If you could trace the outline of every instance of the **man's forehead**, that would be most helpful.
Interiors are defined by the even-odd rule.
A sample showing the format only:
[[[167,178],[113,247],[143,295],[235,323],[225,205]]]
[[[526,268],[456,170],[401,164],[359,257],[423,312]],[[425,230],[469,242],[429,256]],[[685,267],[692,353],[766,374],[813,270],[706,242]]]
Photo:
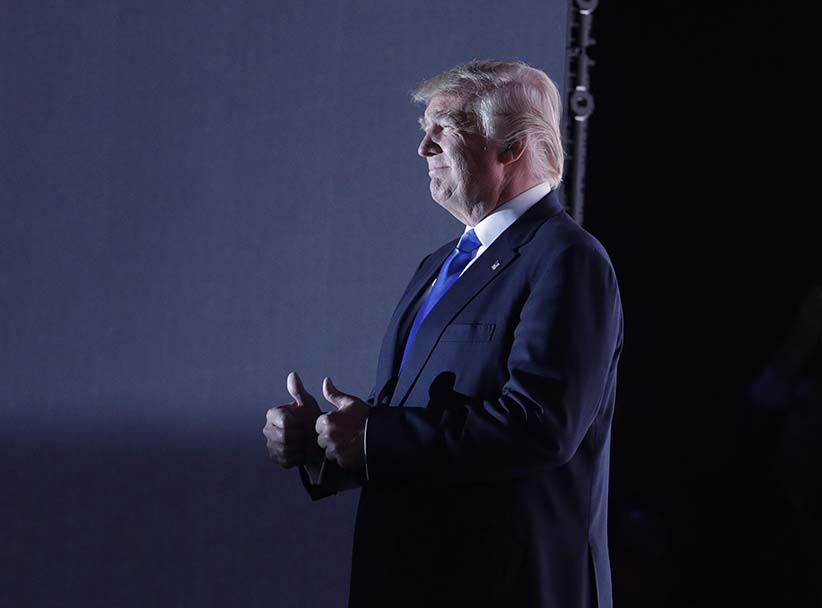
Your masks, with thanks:
[[[465,108],[464,100],[454,96],[436,96],[430,100],[422,117],[420,117],[420,122],[438,121],[446,119],[461,122],[468,120],[470,118],[470,114]]]

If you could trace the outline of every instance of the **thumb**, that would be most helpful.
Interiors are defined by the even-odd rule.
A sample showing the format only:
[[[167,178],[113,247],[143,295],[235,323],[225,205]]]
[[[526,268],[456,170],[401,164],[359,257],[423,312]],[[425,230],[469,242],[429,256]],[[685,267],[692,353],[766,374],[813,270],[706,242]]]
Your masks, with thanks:
[[[329,377],[325,377],[323,381],[323,392],[326,400],[335,405],[338,409],[349,405],[355,402],[353,397],[340,391],[333,383]]]
[[[310,399],[306,392],[303,384],[297,372],[292,371],[287,378],[287,390],[296,402],[298,406],[303,406],[306,401]]]

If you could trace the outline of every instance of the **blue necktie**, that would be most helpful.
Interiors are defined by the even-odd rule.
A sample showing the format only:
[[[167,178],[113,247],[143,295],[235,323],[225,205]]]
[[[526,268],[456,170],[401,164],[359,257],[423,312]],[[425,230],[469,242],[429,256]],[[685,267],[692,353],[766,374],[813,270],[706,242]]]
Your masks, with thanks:
[[[419,327],[424,319],[441,297],[453,284],[470,261],[475,250],[482,245],[472,228],[462,235],[455,249],[444,262],[426,300],[422,304],[414,320],[407,339],[400,366],[402,369]]]

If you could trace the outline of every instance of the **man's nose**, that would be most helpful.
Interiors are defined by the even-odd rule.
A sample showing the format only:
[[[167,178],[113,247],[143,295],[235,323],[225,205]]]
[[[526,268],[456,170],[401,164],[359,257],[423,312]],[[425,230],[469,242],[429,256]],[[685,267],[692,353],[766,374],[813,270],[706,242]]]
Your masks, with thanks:
[[[442,152],[442,150],[438,144],[431,139],[430,133],[426,133],[423,138],[418,148],[418,154],[422,157],[428,157],[433,156]]]

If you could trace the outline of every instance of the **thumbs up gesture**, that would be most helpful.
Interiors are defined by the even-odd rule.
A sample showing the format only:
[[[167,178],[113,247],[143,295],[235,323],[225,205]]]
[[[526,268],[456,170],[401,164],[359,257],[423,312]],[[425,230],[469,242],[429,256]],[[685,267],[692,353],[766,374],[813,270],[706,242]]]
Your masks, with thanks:
[[[269,409],[266,414],[266,423],[262,430],[267,440],[267,447],[271,460],[286,468],[291,468],[300,464],[319,464],[323,458],[323,449],[318,445],[315,425],[322,412],[313,396],[306,391],[300,378],[296,372],[291,372],[287,378],[287,389],[293,399],[292,402]]]
[[[317,417],[314,429],[318,432],[317,444],[325,450],[325,457],[331,460],[336,460],[341,469],[356,470],[363,468],[365,463],[364,446],[364,429],[370,406],[359,398],[341,391],[333,384],[330,378],[326,377],[323,382],[323,396],[337,409]]]

